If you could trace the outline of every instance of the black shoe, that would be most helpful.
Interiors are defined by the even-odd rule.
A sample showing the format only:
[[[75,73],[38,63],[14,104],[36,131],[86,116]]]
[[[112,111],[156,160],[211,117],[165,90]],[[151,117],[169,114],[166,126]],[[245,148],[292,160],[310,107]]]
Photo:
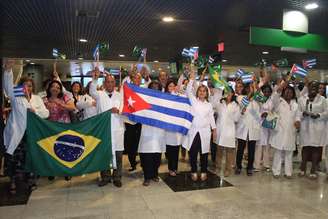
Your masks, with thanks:
[[[251,170],[247,170],[247,176],[252,176],[253,175],[253,171]]]
[[[237,168],[235,171],[236,176],[237,175],[240,175],[241,173],[241,169]]]
[[[158,177],[154,177],[152,180],[155,182],[159,182],[159,177],[157,176]]]
[[[70,176],[65,176],[65,180],[68,181],[69,181],[73,178]]]
[[[48,176],[48,180],[51,181],[52,181],[56,178],[53,176]]]
[[[102,180],[98,182],[98,186],[101,187],[102,187],[108,184],[110,182],[107,180]]]
[[[136,170],[136,166],[131,167],[128,171],[131,172],[135,171]]]
[[[119,180],[114,180],[113,182],[114,186],[118,187],[118,188],[122,187],[122,182]]]

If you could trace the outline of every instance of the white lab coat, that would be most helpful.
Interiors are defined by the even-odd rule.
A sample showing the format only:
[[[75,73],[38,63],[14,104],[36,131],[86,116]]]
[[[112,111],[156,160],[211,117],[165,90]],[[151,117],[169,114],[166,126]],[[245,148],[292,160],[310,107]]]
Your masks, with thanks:
[[[95,101],[90,95],[86,94],[82,96],[76,104],[77,109],[79,110],[83,110],[83,118],[84,120],[94,116],[97,114],[97,107],[95,106],[93,106],[93,102]]]
[[[231,102],[231,103],[227,105],[224,100],[222,103],[217,103],[216,106],[217,111],[218,115],[217,122],[217,138],[215,141],[216,144],[220,146],[232,148],[235,148],[236,126],[236,124],[240,118],[241,114],[240,108],[238,104],[235,102]]]
[[[6,152],[12,155],[18,146],[24,135],[26,129],[27,121],[27,109],[32,108],[36,111],[35,113],[42,118],[46,118],[49,116],[49,112],[45,106],[41,98],[37,95],[32,95],[30,102],[24,97],[15,97],[13,90],[14,85],[13,84],[13,74],[11,70],[9,71],[5,71],[3,80],[4,82],[3,86],[6,93],[10,99],[11,105],[11,112],[4,130],[4,144],[6,148]]]
[[[97,113],[101,113],[110,110],[114,107],[118,108],[121,112],[121,110],[123,106],[123,101],[122,96],[119,92],[115,91],[112,93],[112,97],[110,98],[107,91],[103,90],[104,91],[97,91],[97,81],[95,80],[90,84],[90,88],[89,92],[92,97],[96,100],[97,109]],[[123,151],[124,149],[124,133],[125,129],[124,125],[123,118],[121,115],[117,114],[112,114],[111,121],[111,139],[112,143],[113,151]]]
[[[188,84],[186,92],[189,99],[191,103],[191,114],[193,115],[193,119],[191,127],[188,132],[183,141],[183,147],[190,151],[191,146],[196,135],[198,133],[200,134],[202,154],[209,153],[210,148],[211,136],[211,130],[216,128],[215,122],[213,114],[214,114],[212,105],[206,101],[202,101],[195,97],[193,93],[192,88],[194,81],[190,80]]]
[[[270,141],[269,141],[272,147],[281,150],[294,151],[295,147],[296,129],[294,125],[296,121],[300,121],[300,115],[297,102],[295,100],[291,100],[289,104],[282,98],[280,96],[276,91],[272,95],[272,99],[274,107],[273,111],[277,113],[279,118],[278,117],[277,125],[276,129],[271,132]]]
[[[183,135],[181,133],[177,132],[167,131],[166,129],[165,133],[165,137],[166,145],[174,146],[178,146],[182,145],[183,137]],[[177,95],[185,97],[185,95],[174,93],[170,93],[173,95]]]
[[[328,133],[326,127],[326,120],[328,116],[328,112],[326,99],[322,96],[318,94],[314,99],[313,102],[310,102],[308,96],[302,96],[298,101],[299,105],[299,109],[301,117],[300,141],[300,146],[312,146],[317,147],[325,145],[326,137]],[[303,117],[302,113],[306,111],[312,113],[318,114],[321,116],[315,120],[310,117]]]
[[[265,146],[269,145],[269,142],[271,130],[267,128],[262,127],[261,123],[261,129],[260,136],[259,146]],[[268,113],[272,112],[273,108],[273,104],[271,96],[265,103],[261,104],[260,105],[260,115],[261,115],[266,112],[267,113]],[[263,120],[263,119],[262,118],[261,122],[262,124]]]
[[[255,101],[251,100],[244,113],[240,118],[237,124],[236,134],[236,138],[244,140],[249,140],[256,141],[260,140],[260,118],[259,111],[260,113],[260,108],[259,104]],[[239,96],[238,95],[237,100],[241,107],[241,101],[243,97],[244,96]]]
[[[161,153],[166,151],[166,144],[165,137],[166,131],[163,129],[151,126],[146,125],[142,125],[138,150],[139,153]]]
[[[216,88],[212,88],[213,96],[212,93],[209,97],[209,101],[212,105],[214,112],[218,111],[217,110],[216,108],[218,103],[219,103],[222,97],[223,90]]]

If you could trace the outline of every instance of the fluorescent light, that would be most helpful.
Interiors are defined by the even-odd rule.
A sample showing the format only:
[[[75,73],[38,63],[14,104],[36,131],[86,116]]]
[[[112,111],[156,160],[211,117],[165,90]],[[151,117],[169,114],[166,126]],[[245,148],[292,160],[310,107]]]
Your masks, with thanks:
[[[222,58],[222,62],[227,62],[229,60],[223,59]]]
[[[83,60],[83,57],[79,57],[78,60]]]
[[[266,55],[270,53],[268,51],[264,51],[263,50],[262,54]]]
[[[29,64],[34,65],[36,64],[32,62]]]
[[[160,62],[158,60],[154,60],[155,64],[156,63]]]
[[[119,58],[120,57],[122,58],[126,56],[123,54],[119,54]]]
[[[87,40],[82,38],[83,39],[79,39],[80,42],[89,42]]]
[[[30,62],[32,60],[27,60],[29,59],[25,60],[26,62]]]
[[[306,5],[305,4],[305,9],[310,10],[311,10],[315,9],[319,7],[317,3],[310,3]]]
[[[167,22],[173,22],[174,20],[174,18],[172,17],[164,17],[163,16],[162,21]]]

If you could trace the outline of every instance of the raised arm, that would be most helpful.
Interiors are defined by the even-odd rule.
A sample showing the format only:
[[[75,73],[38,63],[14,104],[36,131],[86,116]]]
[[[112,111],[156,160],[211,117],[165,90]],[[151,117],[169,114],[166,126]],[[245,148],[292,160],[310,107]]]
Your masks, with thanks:
[[[97,90],[97,84],[100,72],[96,70],[95,69],[92,73],[92,83],[91,83],[89,88],[89,92],[92,98],[93,97],[97,102],[99,99],[99,94]]]
[[[3,84],[4,90],[6,94],[10,99],[14,98],[14,94],[13,87],[14,87],[13,80],[13,75],[12,68],[14,64],[14,61],[10,60],[7,60],[5,64],[5,68],[3,76]]]
[[[193,71],[191,71],[190,75],[190,79],[187,86],[186,90],[186,94],[188,98],[189,98],[192,103],[196,101],[196,98],[194,94],[193,93],[193,85],[195,81],[193,80],[195,80],[195,76]]]

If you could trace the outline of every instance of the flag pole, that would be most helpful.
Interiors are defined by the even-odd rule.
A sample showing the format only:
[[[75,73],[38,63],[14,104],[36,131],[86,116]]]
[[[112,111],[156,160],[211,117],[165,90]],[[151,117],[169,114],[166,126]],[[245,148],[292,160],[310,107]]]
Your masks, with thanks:
[[[119,77],[119,82],[120,86],[119,87],[123,86],[122,85],[122,66],[120,66]]]

